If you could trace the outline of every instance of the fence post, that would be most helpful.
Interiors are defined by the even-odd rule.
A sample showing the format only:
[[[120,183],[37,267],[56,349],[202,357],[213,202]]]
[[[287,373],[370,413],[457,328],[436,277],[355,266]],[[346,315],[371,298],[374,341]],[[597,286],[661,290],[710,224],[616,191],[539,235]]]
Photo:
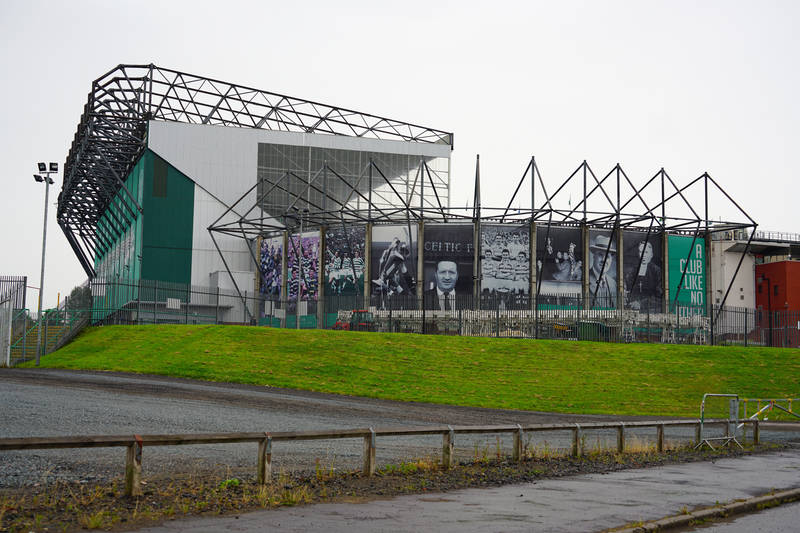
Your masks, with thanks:
[[[247,290],[245,290],[243,302],[243,325],[247,325]],[[298,321],[297,325],[299,330],[299,313],[296,312],[296,318]],[[298,312],[299,310],[299,298],[297,304],[298,308]]]
[[[153,324],[157,324],[157,309],[158,289],[158,285],[157,281],[158,280],[154,281],[153,292]]]
[[[272,474],[272,436],[267,432],[265,438],[259,442],[258,451],[258,463],[257,480],[258,484],[263,486],[271,482]]]
[[[760,434],[759,421],[757,418],[753,420],[753,444],[756,445],[760,444]]]
[[[624,432],[625,424],[621,422],[617,429],[617,453],[624,453],[625,445],[625,430]]]
[[[788,310],[784,310],[784,338],[783,347],[789,347],[790,345],[789,341],[788,322]]]
[[[500,336],[500,313],[499,304],[497,296],[498,292],[495,292],[495,296],[496,320],[496,337],[499,338]]]
[[[699,421],[696,425],[695,430],[695,444],[699,445],[702,439],[702,425]]]
[[[189,309],[189,305],[191,294],[191,284],[187,284],[186,300],[185,321],[185,325],[188,325]]]
[[[215,316],[215,324],[219,324],[219,320],[218,316],[219,312],[219,299],[220,291],[219,286],[217,286],[216,291],[216,295]]]
[[[572,431],[573,434],[572,439],[572,456],[577,457],[581,455],[581,448],[580,444],[581,430],[580,425],[576,423]]]
[[[657,453],[663,453],[664,449],[664,424],[659,424],[657,427]]]
[[[452,427],[448,425],[449,430],[443,434],[442,459],[442,465],[443,469],[447,469],[451,468],[453,464],[454,446],[454,431]]]
[[[136,325],[140,325],[141,321],[141,278],[137,282],[137,315]]]
[[[142,451],[142,440],[140,436],[134,434],[134,439],[132,443],[127,446],[126,457],[125,482],[125,495],[129,497],[138,496],[142,494],[141,487]]]
[[[426,334],[426,307],[425,302],[423,297],[422,304],[422,334]]]
[[[710,345],[714,346],[715,344],[714,333],[714,309],[715,305],[713,303],[710,307]]]
[[[369,434],[365,435],[364,439],[363,454],[363,462],[362,475],[367,476],[371,476],[375,474],[376,452],[376,436],[373,428],[369,428]]]
[[[748,318],[749,310],[745,308],[744,311],[744,346],[747,347],[748,345]]]
[[[513,447],[513,460],[518,462],[522,461],[524,456],[523,449],[523,441],[524,433],[521,425],[517,424],[518,431],[514,432]]]

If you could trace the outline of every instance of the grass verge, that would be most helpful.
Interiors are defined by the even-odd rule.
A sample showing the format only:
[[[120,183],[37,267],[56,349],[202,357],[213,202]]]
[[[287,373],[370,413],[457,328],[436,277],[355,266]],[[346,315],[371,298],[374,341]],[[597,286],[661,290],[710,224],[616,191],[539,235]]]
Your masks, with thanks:
[[[132,529],[184,517],[238,514],[243,512],[321,502],[351,502],[386,496],[439,492],[472,487],[481,487],[528,482],[544,478],[587,473],[600,473],[626,469],[706,460],[752,453],[753,447],[745,451],[728,449],[695,451],[690,448],[677,447],[660,454],[648,446],[634,452],[620,454],[604,450],[592,450],[578,458],[529,448],[524,462],[516,463],[503,456],[466,461],[446,471],[436,460],[429,458],[382,467],[373,477],[361,477],[358,472],[339,472],[318,468],[310,474],[278,474],[268,486],[258,486],[254,480],[228,473],[223,477],[216,475],[173,476],[149,480],[143,487],[143,494],[135,498],[124,498],[120,481],[99,485],[57,483],[0,492],[0,530],[12,532],[43,531],[70,531],[82,529]],[[774,447],[760,446],[757,451],[769,450]]]
[[[666,416],[698,416],[700,398],[705,392],[737,393],[745,397],[795,397],[800,366],[800,350],[785,349],[504,339],[312,330],[295,330],[230,326],[158,325],[154,326],[112,326],[89,328],[69,345],[42,359],[42,367],[137,372],[224,382],[232,382],[406,401],[416,401],[469,406],[558,412]],[[715,406],[719,415],[727,416],[727,405],[721,401]]]

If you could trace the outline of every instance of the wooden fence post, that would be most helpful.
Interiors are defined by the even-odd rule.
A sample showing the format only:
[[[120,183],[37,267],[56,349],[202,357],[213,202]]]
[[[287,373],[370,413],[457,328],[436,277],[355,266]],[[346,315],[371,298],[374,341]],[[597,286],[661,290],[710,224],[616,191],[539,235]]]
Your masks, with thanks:
[[[364,439],[363,456],[363,463],[362,474],[365,476],[371,476],[375,474],[376,451],[376,438],[374,428],[369,428],[369,434],[365,435]]]
[[[698,445],[701,443],[701,436],[702,438],[701,431],[701,423],[697,423],[695,429],[695,444]]]
[[[134,439],[132,443],[127,446],[126,455],[125,484],[125,495],[129,497],[138,496],[142,494],[141,487],[142,453],[142,438],[138,435],[134,435]]]
[[[442,465],[444,469],[448,469],[452,467],[453,463],[454,445],[454,431],[451,426],[448,425],[449,431],[443,434],[442,459]]]
[[[620,424],[617,428],[617,453],[624,453],[625,445],[625,427],[624,423],[620,423]]]
[[[577,457],[581,455],[581,448],[580,444],[581,430],[580,425],[576,423],[575,428],[571,431],[573,432],[572,445],[572,456]]]
[[[657,426],[657,453],[663,453],[664,449],[664,426],[665,425],[661,424]]]
[[[753,423],[753,444],[756,445],[760,444],[760,437],[759,420],[754,418]]]
[[[272,437],[268,432],[265,438],[259,442],[258,453],[258,465],[257,478],[258,484],[262,486],[272,482]]]
[[[522,461],[524,457],[523,442],[524,433],[521,425],[517,424],[518,430],[514,432],[513,437],[513,460],[518,462]]]

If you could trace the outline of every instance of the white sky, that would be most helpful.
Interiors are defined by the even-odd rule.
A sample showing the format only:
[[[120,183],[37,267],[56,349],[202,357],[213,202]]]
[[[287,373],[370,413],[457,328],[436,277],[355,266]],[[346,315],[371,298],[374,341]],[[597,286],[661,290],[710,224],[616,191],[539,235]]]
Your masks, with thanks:
[[[708,171],[764,229],[800,233],[796,209],[800,186],[793,172],[800,120],[800,43],[793,26],[800,16],[800,2],[664,1],[390,2],[98,1],[51,2],[3,0],[0,4],[0,99],[3,109],[0,125],[0,275],[29,275],[29,284],[38,287],[44,189],[32,179],[38,160],[63,164],[92,80],[121,63],[148,63],[455,132],[455,150],[452,155],[452,205],[464,205],[472,197],[475,153],[481,153],[483,205],[505,205],[531,155],[535,155],[550,191],[586,158],[600,178],[618,161],[634,182],[642,183],[663,166],[681,184]],[[56,222],[55,203],[62,182],[60,173],[50,195],[45,303],[49,307],[86,277]],[[714,217],[743,219],[713,200],[710,211]],[[35,309],[37,292],[30,290],[27,304]]]

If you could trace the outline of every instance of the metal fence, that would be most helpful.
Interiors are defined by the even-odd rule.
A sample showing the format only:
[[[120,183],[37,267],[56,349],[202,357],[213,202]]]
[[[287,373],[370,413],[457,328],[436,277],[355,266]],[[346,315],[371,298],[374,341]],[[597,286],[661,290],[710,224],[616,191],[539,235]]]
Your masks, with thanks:
[[[14,330],[15,318],[18,313],[17,309],[24,308],[25,302],[26,288],[27,278],[23,276],[0,276],[0,366],[11,366],[11,346],[14,339]]]
[[[364,439],[362,476],[373,476],[376,471],[377,437],[442,435],[442,452],[441,467],[446,470],[454,466],[455,434],[513,434],[513,462],[525,461],[525,434],[568,431],[572,433],[570,455],[576,458],[584,453],[583,438],[586,432],[607,429],[617,430],[616,451],[623,454],[626,450],[626,432],[640,428],[656,428],[655,448],[658,453],[665,452],[665,428],[696,427],[695,440],[698,447],[712,438],[703,440],[702,425],[719,424],[724,426],[727,441],[735,439],[737,422],[753,426],[753,445],[760,444],[759,419],[736,419],[689,420],[674,420],[569,424],[527,424],[476,426],[432,426],[342,429],[278,432],[216,433],[169,435],[126,435],[0,438],[0,451],[73,448],[126,447],[125,496],[141,495],[142,452],[144,446],[169,446],[207,444],[258,443],[258,451],[256,479],[261,486],[272,482],[273,442],[345,439]]]
[[[96,279],[90,282],[92,308],[86,311],[92,324],[235,324],[297,329],[358,329],[382,332],[397,332],[492,337],[687,344],[703,345],[712,344],[795,347],[800,343],[799,313],[790,311],[767,311],[743,308],[714,306],[709,314],[704,306],[675,305],[669,312],[656,312],[664,308],[660,301],[633,309],[616,309],[613,302],[597,298],[584,298],[578,294],[543,294],[531,298],[526,295],[504,294],[460,295],[444,303],[437,298],[418,298],[414,296],[366,299],[363,295],[333,295],[325,298],[296,301],[273,300],[246,290],[240,295],[234,290],[141,280],[137,281]],[[354,309],[368,312],[353,314]]]
[[[16,309],[21,309],[26,307],[26,292],[27,276],[0,276],[0,303],[4,303],[9,300],[11,301],[11,306]]]

